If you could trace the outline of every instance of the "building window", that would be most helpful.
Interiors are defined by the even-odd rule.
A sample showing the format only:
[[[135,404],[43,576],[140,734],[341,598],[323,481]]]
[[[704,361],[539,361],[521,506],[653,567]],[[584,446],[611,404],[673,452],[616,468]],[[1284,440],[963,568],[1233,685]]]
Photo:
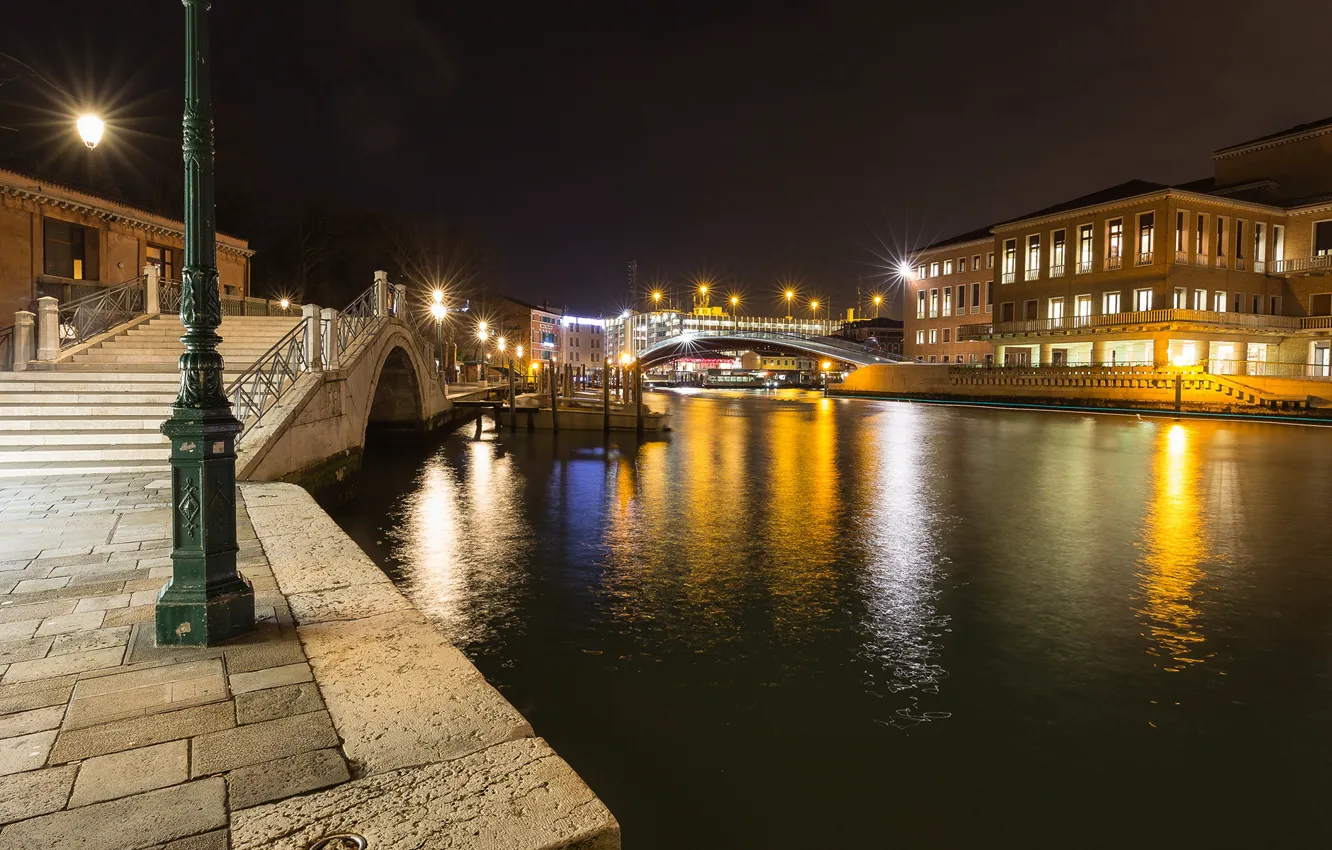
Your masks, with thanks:
[[[958,258],[957,267],[959,272],[967,272],[967,260],[965,256]]]
[[[974,314],[979,312],[980,308],[980,282],[971,283],[971,299],[970,312]]]
[[[933,278],[937,278],[939,275],[939,267],[940,267],[938,262],[932,262],[930,265],[929,277]]]
[[[1122,261],[1123,239],[1123,218],[1110,220],[1107,224],[1107,246],[1106,269],[1121,269]]]
[[[1093,268],[1093,225],[1089,224],[1079,225],[1079,249],[1077,273],[1090,273]]]
[[[1273,225],[1272,234],[1272,261],[1277,264],[1276,270],[1281,271],[1281,265],[1284,261],[1284,225]]]
[[[916,344],[921,345],[925,344],[925,330],[917,330],[916,335]]]
[[[1233,295],[1232,305],[1233,303],[1233,312],[1242,313],[1245,302],[1245,297],[1243,292],[1235,292]]]
[[[929,329],[929,343],[933,345],[933,344],[937,344],[938,336],[937,329]]]
[[[1266,235],[1267,235],[1265,223],[1261,222],[1254,222],[1254,272],[1265,272],[1267,253]]]
[[[1272,315],[1281,315],[1281,296],[1271,296],[1270,299],[1271,308],[1270,313]]]
[[[1201,213],[1197,215],[1195,225],[1195,245],[1194,249],[1195,257],[1195,264],[1202,266],[1208,265],[1207,254],[1208,256],[1207,233],[1207,215]]]
[[[1049,274],[1050,278],[1063,277],[1065,270],[1066,240],[1066,233],[1064,229],[1053,231],[1051,243],[1050,269]]]
[[[98,259],[99,235],[97,230],[52,218],[45,218],[43,222],[44,242],[44,262],[43,269],[45,274],[75,280],[99,280],[99,264]]]
[[[1319,221],[1314,224],[1313,256],[1327,256],[1332,255],[1332,221]]]
[[[1015,302],[1002,302],[1000,305],[1001,322],[1010,322],[1014,320]]]
[[[995,256],[994,252],[988,252],[986,259],[986,268],[991,270],[994,266],[995,262]]]
[[[1028,236],[1028,246],[1025,271],[1025,280],[1035,280],[1039,278],[1040,258],[1040,238],[1038,234],[1033,234]]]
[[[925,279],[927,276],[927,270],[925,265],[923,263],[917,267],[916,272],[916,279]]]
[[[1075,315],[1079,320],[1092,316],[1092,296],[1089,294],[1083,294],[1075,297],[1074,310],[1075,308]]]
[[[925,318],[926,314],[927,292],[923,288],[918,291],[916,318]]]
[[[1134,311],[1143,312],[1152,310],[1152,289],[1148,288],[1134,290]]]
[[[936,363],[937,359],[936,355],[930,355],[928,359],[928,362],[932,363]]]
[[[1213,301],[1213,310],[1216,312],[1222,313],[1226,312],[1227,304],[1226,292],[1222,291],[1215,291]]]
[[[1182,264],[1187,263],[1187,243],[1186,239],[1187,217],[1188,215],[1186,211],[1177,211],[1175,219],[1175,260],[1176,264]]]
[[[1064,299],[1061,297],[1049,298],[1047,309],[1047,316],[1050,321],[1050,327],[1057,328],[1063,326],[1064,310]]]
[[[942,316],[951,316],[953,311],[952,299],[953,287],[944,287],[942,291],[943,301]]]
[[[1227,268],[1226,262],[1228,221],[1226,217],[1222,216],[1217,216],[1215,233],[1214,250],[1216,258],[1216,266],[1219,268]]]
[[[1241,219],[1237,219],[1235,225],[1235,250],[1236,268],[1240,270],[1244,269],[1244,260],[1246,259],[1244,238],[1245,238],[1244,228],[1245,221]]]
[[[973,271],[979,271],[981,268],[981,254],[977,254],[972,256],[972,267],[971,265]]]
[[[956,315],[965,315],[967,306],[967,290],[966,285],[962,284],[957,286],[956,299]]]
[[[1116,314],[1120,312],[1120,292],[1109,292],[1102,295],[1103,302],[1102,313],[1107,315],[1112,314]]]
[[[985,301],[985,313],[993,313],[993,299],[994,295],[993,290],[993,281],[987,281],[985,285],[986,298]]]
[[[174,252],[172,248],[148,243],[146,247],[146,261],[148,265],[152,265],[157,268],[159,276],[162,280],[177,280]]]
[[[949,275],[953,274],[953,262],[951,259],[943,261],[943,275]]]
[[[1207,296],[1207,291],[1204,289],[1194,289],[1194,309],[1197,310],[1204,311],[1208,309]]]
[[[1001,275],[1001,284],[1013,283],[1016,278],[1016,239],[1005,240],[1003,252],[1003,267]]]
[[[1175,309],[1186,309],[1188,295],[1186,287],[1175,287],[1173,291],[1173,298],[1172,307]]]
[[[1251,312],[1255,314],[1260,314],[1262,311],[1262,296],[1255,294],[1252,299],[1252,308]]]
[[[930,318],[936,318],[939,314],[939,290],[933,287],[930,291],[930,307],[929,314]]]
[[[951,342],[951,328],[942,328],[942,343],[947,344]]]
[[[1149,265],[1153,264],[1154,234],[1154,213],[1149,212],[1138,215],[1138,238],[1137,265]]]
[[[1038,319],[1038,299],[1029,299],[1024,301],[1024,311],[1023,316],[1025,321],[1033,321]]]

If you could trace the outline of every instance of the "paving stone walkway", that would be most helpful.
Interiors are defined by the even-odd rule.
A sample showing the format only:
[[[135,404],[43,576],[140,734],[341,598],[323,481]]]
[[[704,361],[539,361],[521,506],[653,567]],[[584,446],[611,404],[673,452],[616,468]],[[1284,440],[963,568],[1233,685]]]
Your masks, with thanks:
[[[258,623],[256,633],[218,649],[158,649],[153,640],[153,602],[170,573],[169,483],[158,474],[58,478],[42,481],[0,480],[0,821],[0,848],[226,850],[234,812],[344,782],[349,778],[348,765],[284,599],[240,499],[239,568],[254,583]]]

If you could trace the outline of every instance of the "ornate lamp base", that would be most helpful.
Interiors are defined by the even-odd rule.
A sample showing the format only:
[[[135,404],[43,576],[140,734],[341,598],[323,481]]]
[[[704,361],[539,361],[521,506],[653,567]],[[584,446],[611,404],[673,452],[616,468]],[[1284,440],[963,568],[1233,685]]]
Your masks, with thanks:
[[[235,439],[242,427],[228,408],[198,409],[177,406],[161,430],[171,441],[173,520],[173,578],[159,594],[156,610],[156,636],[158,645],[211,645],[254,630],[254,594],[250,583],[236,570]]]

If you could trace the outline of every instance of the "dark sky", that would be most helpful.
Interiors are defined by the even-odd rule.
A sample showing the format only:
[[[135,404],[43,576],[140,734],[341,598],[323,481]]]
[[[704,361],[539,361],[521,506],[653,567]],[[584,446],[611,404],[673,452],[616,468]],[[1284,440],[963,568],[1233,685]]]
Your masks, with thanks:
[[[211,12],[221,179],[243,168],[274,206],[300,206],[308,196],[467,221],[495,244],[505,284],[514,294],[596,313],[625,301],[626,263],[679,280],[702,271],[744,290],[755,313],[771,303],[780,276],[801,277],[807,290],[848,307],[859,275],[875,273],[870,246],[919,244],[1132,178],[1174,182],[1208,175],[1211,149],[1332,113],[1326,34],[1332,30],[1332,4],[1326,0],[1031,2],[656,4],[437,2],[402,0],[218,0]],[[0,50],[18,55],[81,93],[91,90],[121,121],[179,120],[183,11],[173,0],[69,1],[7,9]]]

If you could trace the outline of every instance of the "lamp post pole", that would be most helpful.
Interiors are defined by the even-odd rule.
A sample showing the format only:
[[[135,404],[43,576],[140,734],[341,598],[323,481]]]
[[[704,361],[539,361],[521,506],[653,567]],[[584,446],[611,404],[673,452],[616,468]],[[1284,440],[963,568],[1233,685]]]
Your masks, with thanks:
[[[183,0],[186,24],[185,109],[183,123],[184,198],[184,261],[180,309],[185,349],[179,360],[180,390],[162,432],[171,439],[172,495],[172,578],[159,594],[154,617],[158,645],[210,645],[253,630],[255,609],[252,586],[236,570],[235,441],[243,426],[234,417],[223,386],[224,361],[216,348],[221,340],[216,332],[222,320],[216,260],[213,144],[207,16],[210,0]]]

